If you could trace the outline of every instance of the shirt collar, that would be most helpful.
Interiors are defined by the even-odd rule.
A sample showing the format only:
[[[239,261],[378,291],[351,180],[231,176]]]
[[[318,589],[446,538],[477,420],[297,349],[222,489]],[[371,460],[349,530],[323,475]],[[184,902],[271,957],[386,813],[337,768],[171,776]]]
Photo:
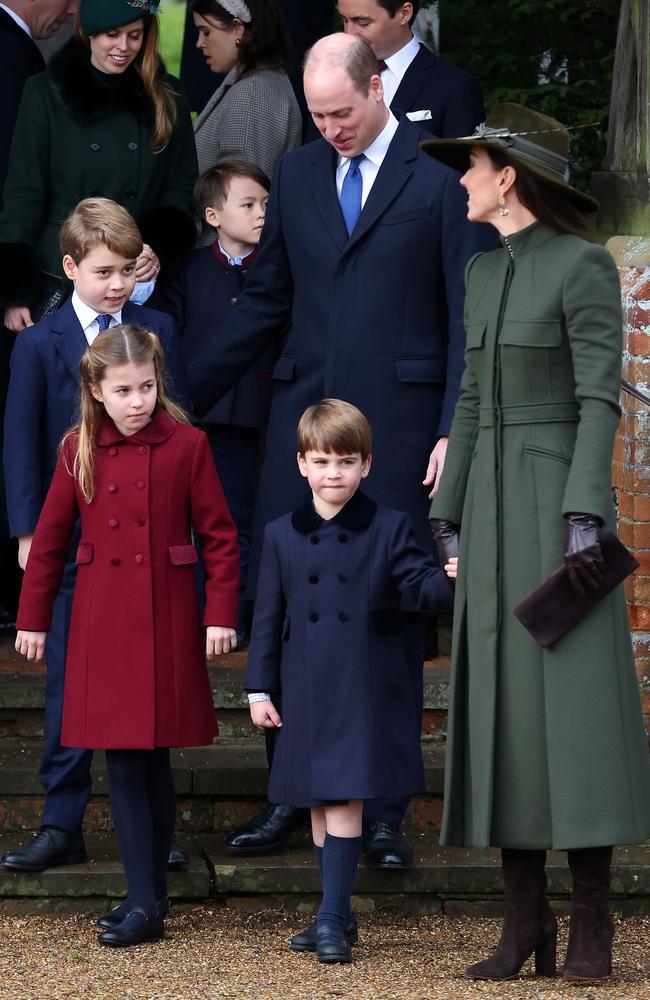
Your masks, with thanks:
[[[98,315],[97,311],[89,306],[81,300],[75,290],[71,298],[71,303],[81,326],[84,332],[88,330],[96,319]],[[119,325],[122,321],[122,309],[110,314]]]
[[[246,261],[253,263],[249,259],[256,251],[258,247],[254,247],[246,253],[240,256],[234,257],[224,248],[219,239],[217,239],[213,245],[214,252],[218,258],[225,260],[226,263],[232,266],[241,266]]]
[[[413,35],[410,41],[395,53],[384,60],[389,70],[400,80],[419,51],[419,41]]]
[[[21,29],[27,34],[30,39],[33,37],[29,26],[14,10],[2,3],[0,3],[0,8],[4,10]]]
[[[382,164],[391,142],[398,128],[399,122],[390,110],[388,121],[382,131],[375,139],[363,152],[366,158],[378,167]],[[350,158],[348,157],[339,156],[339,167],[341,167],[349,162]]]

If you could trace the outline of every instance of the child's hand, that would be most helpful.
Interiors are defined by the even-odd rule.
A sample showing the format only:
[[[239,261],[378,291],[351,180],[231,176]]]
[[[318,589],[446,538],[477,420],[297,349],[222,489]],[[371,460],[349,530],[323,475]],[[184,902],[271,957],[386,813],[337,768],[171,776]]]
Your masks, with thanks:
[[[215,659],[217,656],[235,649],[237,645],[237,635],[235,629],[216,626],[207,627],[206,634],[206,657],[210,660]]]
[[[451,557],[448,563],[445,564],[444,569],[448,576],[452,579],[457,579],[458,557]]]
[[[45,632],[27,631],[19,630],[16,635],[15,648],[18,653],[24,656],[31,661],[39,661],[43,659],[45,642],[47,633]]]
[[[280,728],[283,724],[281,719],[275,708],[270,700],[267,700],[250,703],[250,709],[251,717],[254,725],[258,728],[263,729],[276,727]]]

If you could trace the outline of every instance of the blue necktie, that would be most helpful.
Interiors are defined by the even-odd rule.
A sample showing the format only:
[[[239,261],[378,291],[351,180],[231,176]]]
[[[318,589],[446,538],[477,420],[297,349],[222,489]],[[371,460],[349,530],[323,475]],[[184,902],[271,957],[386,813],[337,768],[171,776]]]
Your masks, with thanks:
[[[110,325],[112,317],[111,314],[98,314],[97,318],[98,326],[99,333],[105,331]]]
[[[363,182],[359,164],[366,158],[363,153],[351,158],[347,172],[343,181],[340,197],[340,205],[348,233],[351,234],[355,227],[361,213]]]

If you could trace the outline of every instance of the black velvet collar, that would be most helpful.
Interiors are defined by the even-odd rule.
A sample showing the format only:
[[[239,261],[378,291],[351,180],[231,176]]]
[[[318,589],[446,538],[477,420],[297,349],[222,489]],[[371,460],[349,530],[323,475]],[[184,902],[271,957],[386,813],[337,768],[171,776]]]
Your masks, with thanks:
[[[50,77],[64,104],[72,115],[82,120],[91,120],[101,117],[114,110],[125,110],[139,119],[147,120],[153,118],[153,108],[140,77],[132,65],[120,74],[104,74],[91,66],[89,50],[81,40],[74,36],[50,57],[48,66]]]
[[[315,510],[311,494],[307,496],[300,506],[292,512],[292,525],[299,533],[308,534],[319,529],[323,524],[332,523],[339,527],[354,531],[361,532],[368,530],[375,514],[378,505],[363,493],[359,489],[335,517],[326,522]]]

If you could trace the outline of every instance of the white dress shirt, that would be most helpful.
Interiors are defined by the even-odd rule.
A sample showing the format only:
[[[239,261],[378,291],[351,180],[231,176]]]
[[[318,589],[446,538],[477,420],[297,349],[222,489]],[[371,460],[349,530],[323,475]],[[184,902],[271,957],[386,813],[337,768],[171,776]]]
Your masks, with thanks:
[[[32,34],[28,25],[14,10],[2,3],[0,3],[0,8],[6,12],[12,19],[28,36],[31,40]]]
[[[99,332],[98,318],[99,313],[81,300],[76,291],[72,294],[71,303],[89,345],[91,345]],[[122,309],[110,314],[111,318],[109,328],[116,325],[121,324],[122,320]]]
[[[390,105],[408,68],[419,52],[420,43],[413,35],[411,40],[403,47],[391,56],[384,60],[387,68],[381,72],[380,76],[384,92],[384,100],[387,106]]]
[[[394,115],[389,111],[389,119],[383,130],[364,152],[365,159],[360,163],[359,167],[362,177],[362,207],[364,206],[399,124]],[[337,193],[340,199],[343,182],[349,168],[351,158],[340,156],[336,174]]]
[[[248,257],[253,253],[254,247],[241,256],[233,257],[223,246],[220,240],[217,240],[220,251],[226,258],[230,266],[241,266],[246,259]]]

